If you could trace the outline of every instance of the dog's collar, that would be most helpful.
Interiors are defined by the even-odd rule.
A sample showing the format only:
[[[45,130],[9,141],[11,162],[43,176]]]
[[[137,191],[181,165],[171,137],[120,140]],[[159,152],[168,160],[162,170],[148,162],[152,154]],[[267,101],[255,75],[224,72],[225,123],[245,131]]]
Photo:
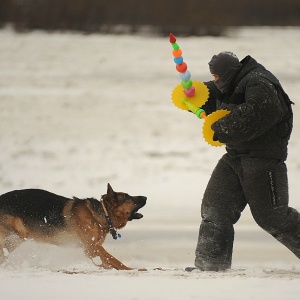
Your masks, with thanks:
[[[121,235],[122,234],[118,234],[116,229],[113,225],[111,220],[109,216],[103,200],[103,198],[101,198],[100,202],[104,212],[106,221],[107,221],[109,227],[109,231],[111,234],[114,240],[115,238],[115,240],[119,237],[120,239]]]

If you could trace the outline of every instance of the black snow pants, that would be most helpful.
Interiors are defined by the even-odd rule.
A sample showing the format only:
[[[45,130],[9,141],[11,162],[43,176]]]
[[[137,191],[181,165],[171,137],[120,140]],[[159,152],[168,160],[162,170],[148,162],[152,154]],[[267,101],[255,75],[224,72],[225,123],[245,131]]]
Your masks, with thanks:
[[[246,155],[232,157],[225,153],[218,163],[212,174],[203,197],[201,209],[202,221],[200,227],[198,241],[196,251],[195,266],[201,270],[214,271],[218,271],[227,269],[231,267],[234,236],[234,229],[233,225],[239,220],[241,213],[248,203],[250,208],[252,215],[258,225],[274,237],[289,249],[300,259],[300,214],[294,209],[288,206],[288,186],[287,171],[285,163],[276,159],[271,159],[252,157]]]

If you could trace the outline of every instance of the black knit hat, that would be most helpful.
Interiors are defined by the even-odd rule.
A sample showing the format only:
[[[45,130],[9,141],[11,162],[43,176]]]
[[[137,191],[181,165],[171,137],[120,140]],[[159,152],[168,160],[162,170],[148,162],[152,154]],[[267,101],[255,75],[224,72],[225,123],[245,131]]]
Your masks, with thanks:
[[[230,85],[233,79],[234,79],[241,67],[241,62],[240,64],[239,60],[236,55],[231,52],[226,51],[218,54],[219,55],[214,55],[209,63],[210,72],[219,76],[219,81],[218,79],[215,83],[216,85],[222,93],[225,93]]]

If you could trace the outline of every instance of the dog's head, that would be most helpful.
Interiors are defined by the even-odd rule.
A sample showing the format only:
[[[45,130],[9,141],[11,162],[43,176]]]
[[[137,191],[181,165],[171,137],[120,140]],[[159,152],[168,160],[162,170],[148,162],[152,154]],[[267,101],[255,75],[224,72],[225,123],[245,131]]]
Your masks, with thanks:
[[[135,219],[140,219],[144,216],[137,211],[146,204],[147,197],[143,196],[130,196],[129,194],[122,192],[114,192],[110,184],[108,182],[107,189],[107,194],[102,196],[104,202],[107,208],[109,214],[116,228],[120,228],[125,226],[128,221]]]

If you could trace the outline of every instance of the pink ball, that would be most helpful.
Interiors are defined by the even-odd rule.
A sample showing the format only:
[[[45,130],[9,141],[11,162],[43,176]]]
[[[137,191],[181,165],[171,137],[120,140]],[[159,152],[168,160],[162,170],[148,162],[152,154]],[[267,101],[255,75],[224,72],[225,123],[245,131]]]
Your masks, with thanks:
[[[184,89],[184,92],[187,97],[191,97],[195,95],[195,88],[193,86],[189,89]]]

